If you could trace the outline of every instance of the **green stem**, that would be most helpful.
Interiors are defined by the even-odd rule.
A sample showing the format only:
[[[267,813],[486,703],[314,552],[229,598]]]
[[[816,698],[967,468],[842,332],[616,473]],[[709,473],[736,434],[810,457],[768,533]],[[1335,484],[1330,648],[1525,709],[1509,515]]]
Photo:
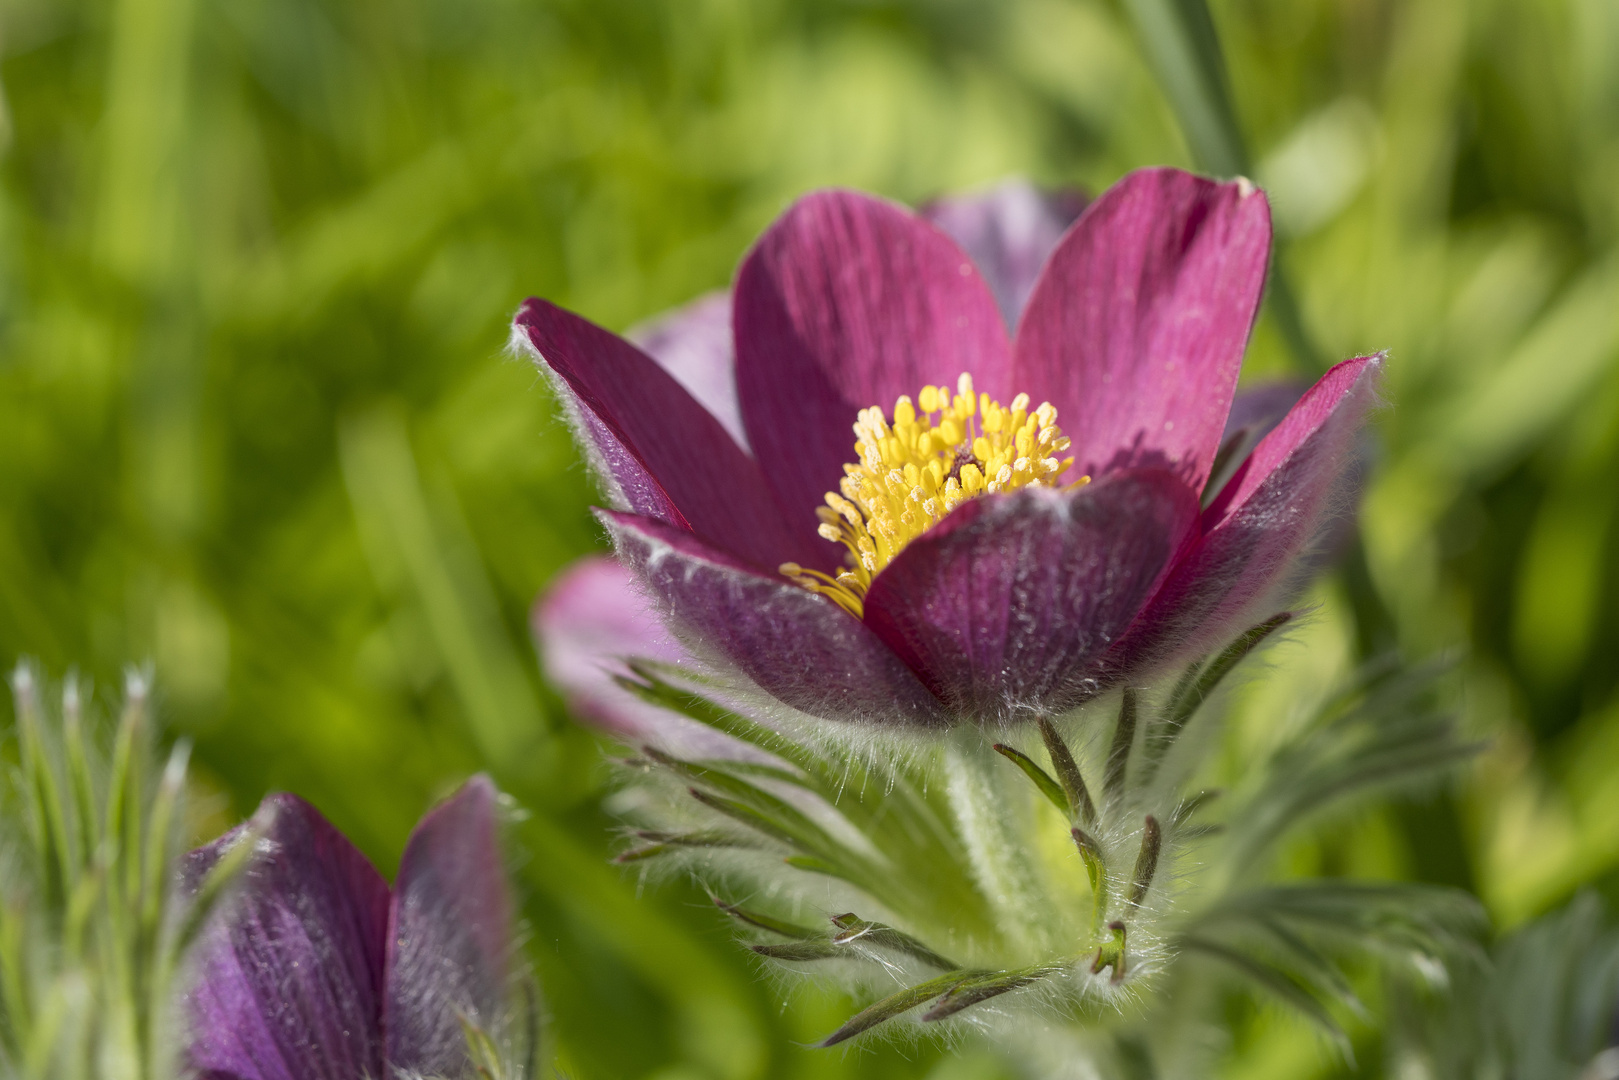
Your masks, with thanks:
[[[1038,954],[1047,946],[1041,931],[1049,921],[1050,906],[1038,874],[1030,862],[1024,837],[1019,835],[1017,818],[1027,813],[1026,791],[1006,783],[1014,775],[990,748],[990,744],[976,727],[964,726],[952,734],[944,755],[948,795],[975,879],[999,929],[1014,948]]]

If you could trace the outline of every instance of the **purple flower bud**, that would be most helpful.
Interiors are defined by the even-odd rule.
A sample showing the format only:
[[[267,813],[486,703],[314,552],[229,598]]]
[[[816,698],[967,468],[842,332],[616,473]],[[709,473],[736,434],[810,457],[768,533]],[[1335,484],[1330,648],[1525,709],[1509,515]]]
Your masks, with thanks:
[[[202,1077],[220,1080],[363,1080],[399,1073],[457,1077],[470,1071],[464,1022],[498,1038],[507,1017],[513,956],[513,910],[496,838],[496,789],[480,775],[422,818],[407,843],[393,891],[363,855],[310,804],[290,794],[268,796],[251,823],[188,855],[184,876],[193,887],[235,842],[254,842],[259,848],[232,897],[214,917],[193,952],[193,982],[186,996],[190,1064]]]

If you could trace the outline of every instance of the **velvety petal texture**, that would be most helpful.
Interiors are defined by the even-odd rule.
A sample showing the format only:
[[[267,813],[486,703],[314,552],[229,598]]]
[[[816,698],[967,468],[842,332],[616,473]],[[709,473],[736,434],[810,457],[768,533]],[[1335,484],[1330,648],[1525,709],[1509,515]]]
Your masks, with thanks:
[[[263,830],[263,854],[251,864],[228,918],[214,922],[197,948],[197,973],[188,1001],[192,1025],[191,1063],[200,1071],[247,1080],[344,1080],[383,1075],[383,1048],[380,1024],[389,897],[388,885],[358,850],[308,803],[289,794],[268,797],[255,820]],[[188,877],[199,879],[244,832],[239,831],[190,855]]]
[[[647,322],[631,328],[625,336],[660,364],[692,397],[708,410],[741,447],[748,447],[736,391],[731,300],[729,290],[716,290]]]
[[[1122,472],[1072,492],[1037,487],[968,502],[911,545],[874,580],[866,602],[866,621],[957,715],[996,723],[1070,707],[1099,692],[1096,663],[1129,625],[1195,531],[1198,513],[1197,497],[1174,476],[1156,469]]]
[[[1322,377],[1264,439],[1203,513],[1204,536],[1180,562],[1110,659],[1110,666],[1120,672],[1144,671],[1176,654],[1208,647],[1282,586],[1330,512],[1332,499],[1353,458],[1353,444],[1368,408],[1374,403],[1384,358],[1381,354],[1342,362]]]
[[[1201,489],[1220,443],[1247,340],[1258,309],[1268,264],[1271,230],[1266,197],[1248,182],[1217,183],[1171,169],[1149,169],[1130,174],[1095,200],[1053,252],[1017,329],[1013,382],[1034,400],[1050,400],[1071,437],[1077,470],[1097,477],[1117,468],[1148,466],[1170,469],[1195,491]]]
[[[1043,266],[1068,227],[1084,209],[1087,199],[1074,189],[1042,190],[1023,178],[1011,178],[979,192],[942,198],[922,208],[922,214],[958,243],[978,267],[994,295],[1007,327],[1015,327]]]
[[[495,836],[495,791],[486,777],[476,777],[422,820],[407,844],[394,894],[367,859],[311,805],[292,795],[267,796],[250,828],[239,829],[189,855],[183,878],[193,890],[230,846],[256,836],[257,848],[232,893],[204,931],[193,954],[193,982],[185,1000],[189,1023],[188,1064],[208,1080],[365,1080],[399,1073],[461,1076],[469,1064],[460,1016],[499,1031],[511,960],[512,910]]]
[[[725,299],[713,296],[640,334],[661,360],[540,300],[525,304],[516,329],[565,385],[583,432],[615,483],[620,511],[602,513],[622,563],[694,658],[726,664],[790,707],[827,719],[932,726],[964,721],[997,723],[1068,708],[1121,681],[1143,679],[1174,658],[1224,643],[1293,579],[1339,490],[1381,362],[1376,356],[1343,363],[1296,401],[1297,387],[1233,399],[1240,363],[1262,296],[1272,238],[1267,200],[1250,182],[1217,183],[1170,168],[1130,173],[1079,214],[1080,202],[1015,183],[916,213],[874,197],[833,189],[797,200],[745,256],[731,293],[732,351],[715,330]],[[835,574],[843,565],[840,546],[817,537],[817,511],[853,457],[853,426],[860,411],[940,383],[952,387],[962,373],[1003,404],[1020,392],[1055,405],[1085,487],[1029,487],[968,499],[883,565],[848,611],[780,574],[787,561]],[[606,700],[614,657],[645,650],[650,639],[617,600],[591,600],[585,581],[563,584],[535,618],[550,674],[565,691],[627,732],[640,722]],[[727,434],[733,389],[746,444]]]
[[[806,713],[824,718],[934,726],[948,719],[940,704],[911,671],[869,628],[820,596],[807,592],[779,576],[762,575],[683,532],[653,520],[604,511],[599,514],[613,536],[620,555],[662,599],[694,652],[721,654],[769,694]]]
[[[793,556],[824,559],[825,552],[788,530],[754,459],[731,438],[717,420],[652,359],[625,340],[543,300],[529,300],[516,317],[517,336],[562,383],[580,427],[596,451],[623,504],[638,513],[688,529],[758,565],[772,567]]]
[[[456,794],[426,814],[411,835],[401,859],[389,926],[383,1024],[389,1065],[427,1075],[456,1075],[464,1067],[468,1053],[461,1018],[494,1035],[500,1031],[510,976],[513,912],[497,836],[497,793],[487,776],[469,780]]]
[[[852,426],[859,411],[876,403],[888,411],[901,394],[915,395],[924,384],[954,384],[961,373],[971,372],[980,391],[1008,400],[1009,347],[995,300],[972,261],[940,230],[901,206],[853,192],[834,190],[799,199],[758,242],[739,268],[734,294],[738,390],[748,439],[792,527],[812,536],[824,494],[835,489],[852,454]],[[825,565],[825,554],[808,565]]]

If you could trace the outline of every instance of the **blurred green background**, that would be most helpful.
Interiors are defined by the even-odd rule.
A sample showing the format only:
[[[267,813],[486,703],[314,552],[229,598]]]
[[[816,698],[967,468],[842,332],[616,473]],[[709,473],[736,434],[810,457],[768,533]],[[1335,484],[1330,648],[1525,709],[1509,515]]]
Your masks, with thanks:
[[[802,1048],[846,1016],[846,1002],[764,984],[694,890],[645,890],[610,865],[601,744],[571,723],[538,676],[525,621],[531,600],[569,559],[600,546],[587,479],[535,373],[501,351],[519,299],[538,293],[618,329],[725,282],[746,245],[795,194],[845,183],[913,202],[1017,173],[1098,191],[1131,167],[1209,159],[1185,137],[1129,15],[1154,5],[1083,0],[4,0],[0,39],[0,662],[26,654],[113,687],[127,660],[153,658],[171,730],[196,740],[199,783],[214,796],[197,832],[217,831],[275,787],[309,796],[388,870],[420,810],[468,772],[485,767],[530,810],[516,836],[532,951],[547,989],[560,1063],[574,1077],[994,1077],[988,1057],[949,1060],[929,1045],[834,1053]],[[1337,822],[1294,852],[1304,869],[1377,873],[1464,885],[1508,928],[1563,901],[1586,882],[1619,900],[1619,181],[1619,9],[1609,0],[1215,0],[1237,123],[1277,210],[1283,263],[1319,362],[1387,347],[1392,359],[1357,549],[1315,597],[1349,653],[1462,651],[1467,720],[1491,749],[1454,788]],[[1313,1039],[1263,1011],[1238,1017],[1229,1075],[1324,1076],[1334,1067]],[[1302,371],[1274,313],[1255,335],[1250,378]]]

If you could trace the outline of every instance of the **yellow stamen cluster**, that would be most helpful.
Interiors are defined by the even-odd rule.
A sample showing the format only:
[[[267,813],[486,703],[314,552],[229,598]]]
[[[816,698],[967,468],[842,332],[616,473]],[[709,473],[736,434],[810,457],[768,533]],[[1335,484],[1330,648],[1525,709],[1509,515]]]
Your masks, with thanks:
[[[1007,407],[974,390],[971,376],[962,374],[954,395],[944,386],[924,386],[914,402],[908,395],[896,400],[891,425],[878,405],[861,411],[854,426],[856,463],[845,465],[839,492],[826,493],[826,506],[817,509],[820,536],[847,547],[849,567],[832,576],[791,563],[782,564],[780,572],[807,588],[825,595],[859,618],[863,613],[863,600],[872,578],[904,548],[969,498],[1035,485],[1054,486],[1073,460],[1056,457],[1071,445],[1056,424],[1056,409],[1044,402],[1030,413],[1028,395],[1019,393]]]

